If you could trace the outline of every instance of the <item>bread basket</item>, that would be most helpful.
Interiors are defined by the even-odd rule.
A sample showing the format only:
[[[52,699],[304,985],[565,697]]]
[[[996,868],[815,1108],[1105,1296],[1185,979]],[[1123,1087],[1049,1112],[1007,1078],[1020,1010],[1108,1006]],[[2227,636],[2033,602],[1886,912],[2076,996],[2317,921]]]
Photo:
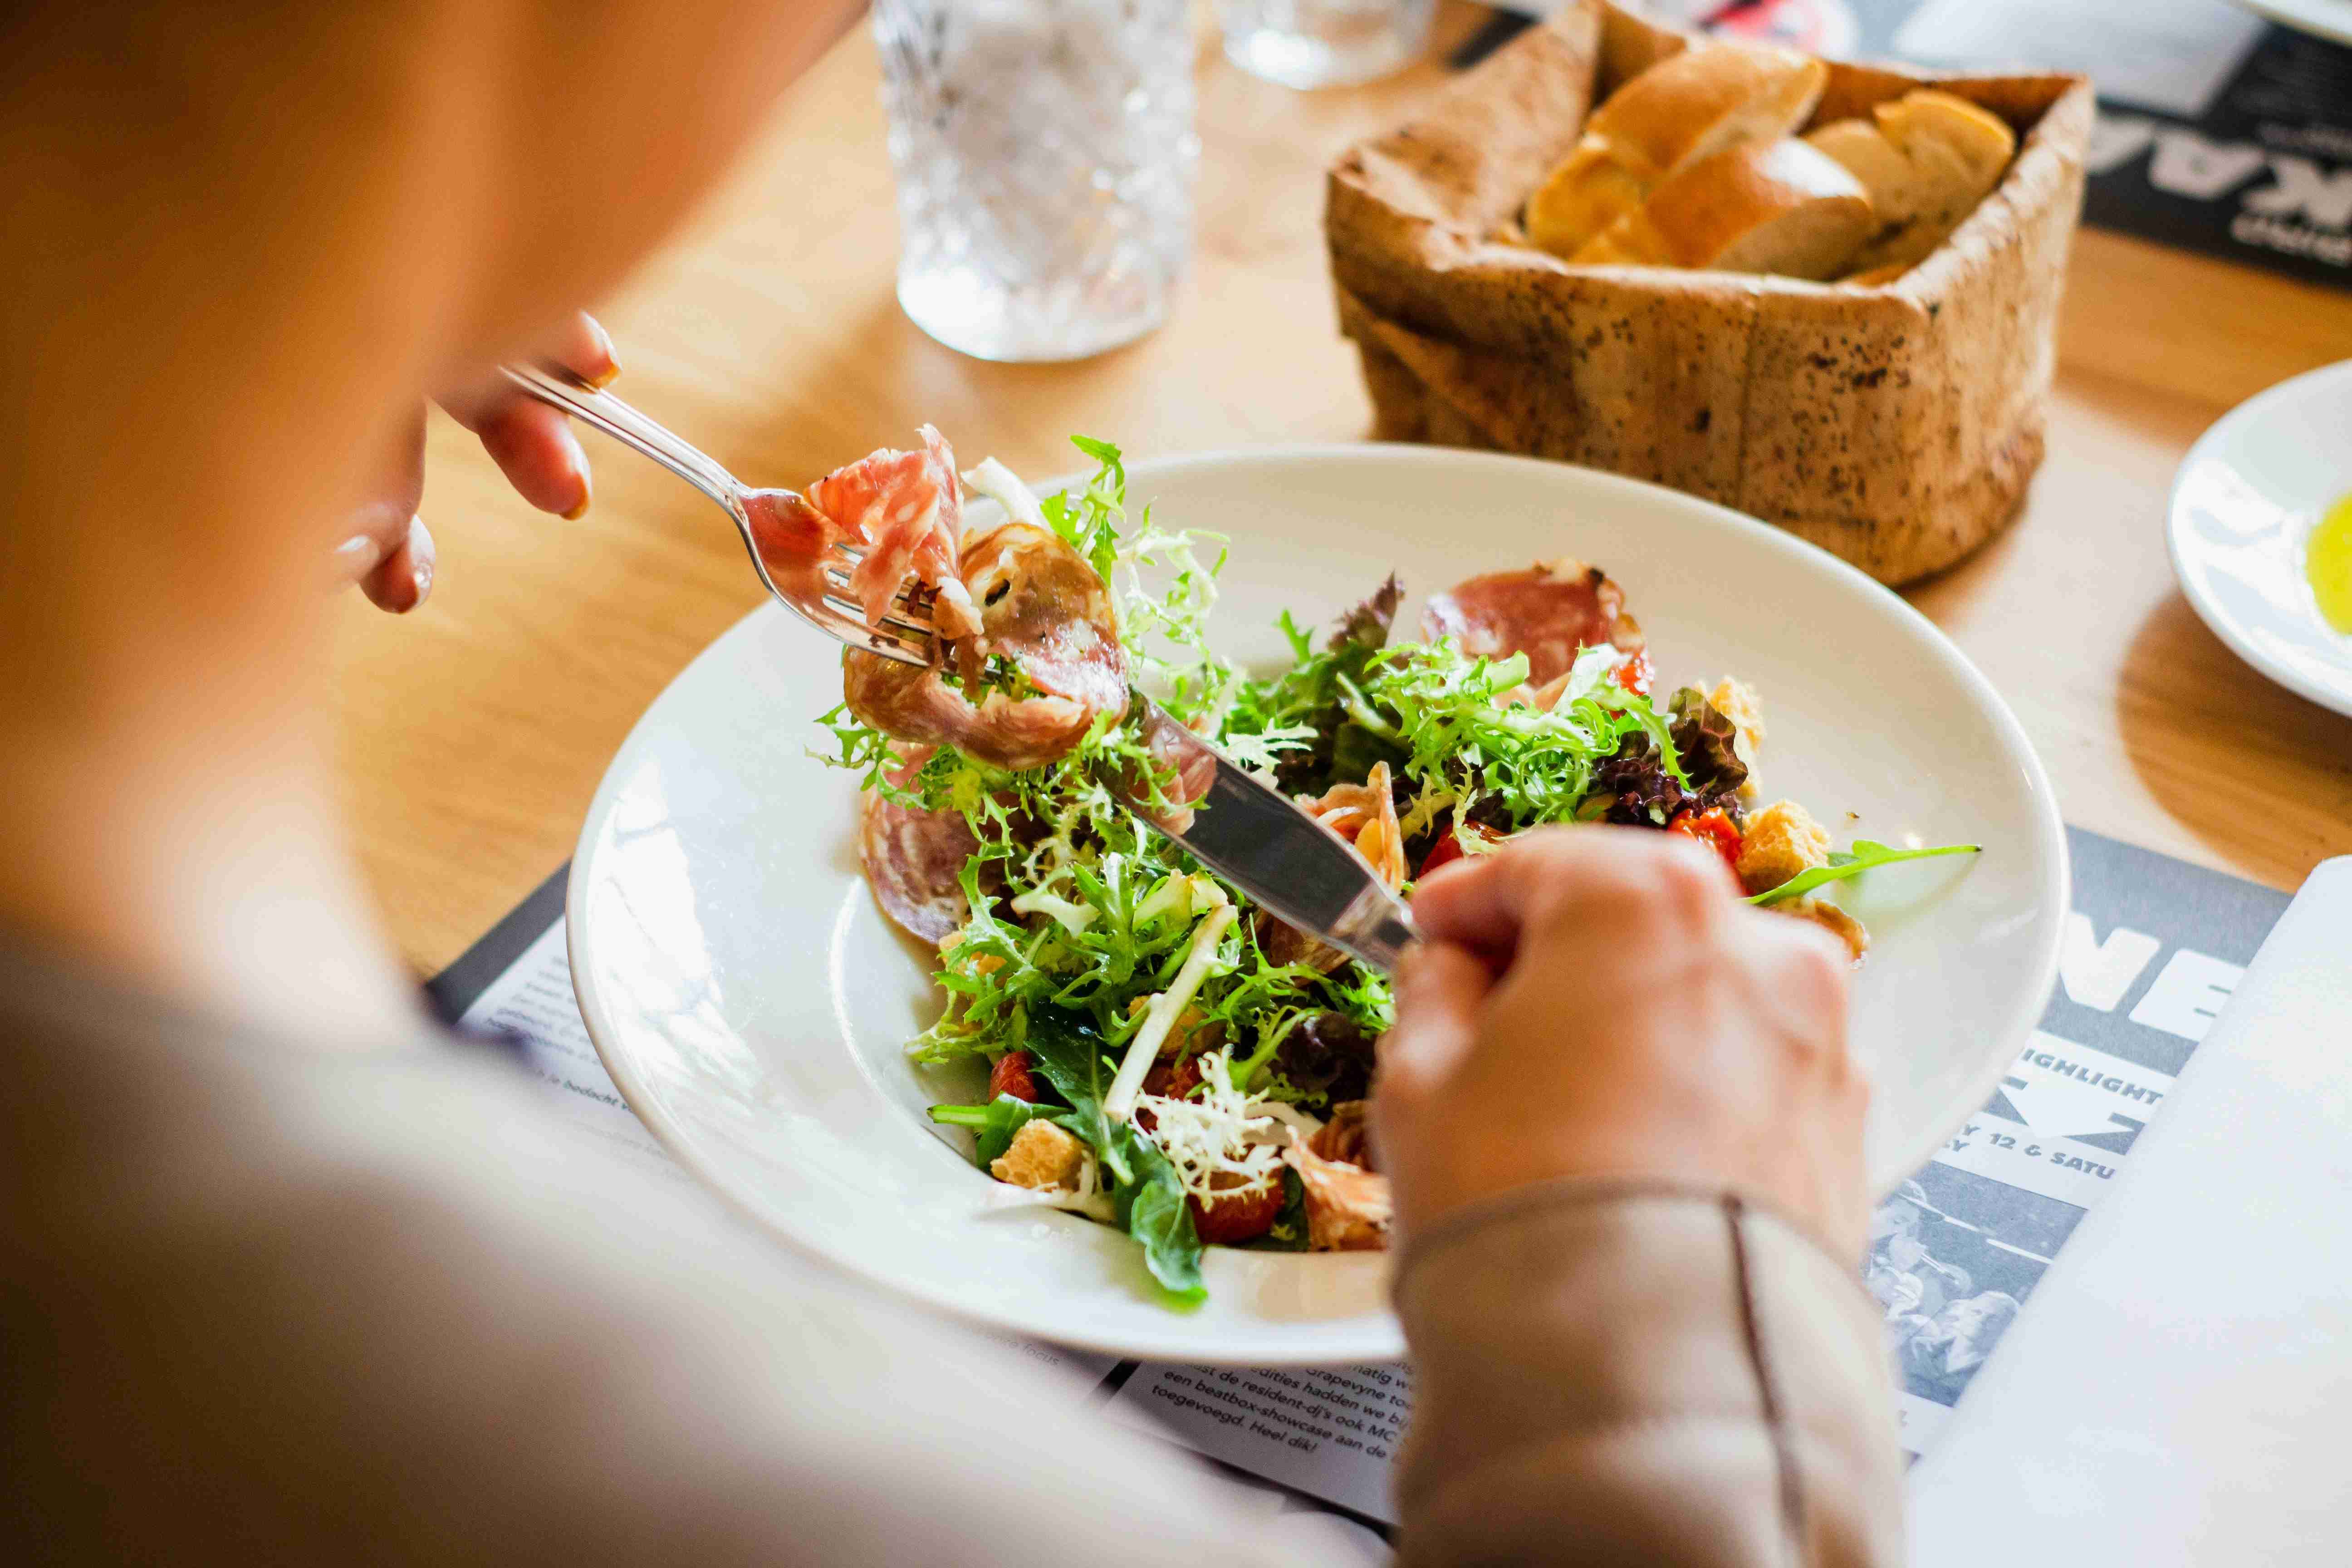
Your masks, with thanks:
[[[1525,197],[1575,142],[1591,107],[1636,73],[1687,46],[1685,37],[1601,0],[1577,0],[1451,85],[1423,119],[1345,153],[1329,172],[1326,226],[1342,331],[1358,344],[1381,437],[1507,450],[1579,463],[1657,481],[1767,519],[1895,584],[1951,565],[2013,519],[2042,456],[2065,260],[2082,201],[2093,89],[2082,76],[1936,76],[1833,62],[1813,123],[1853,116],[1930,82],[2002,118],[2019,133],[2018,154],[1990,195],[1927,258],[1886,284],[1815,283],[1772,276],[1625,267],[1577,268],[1508,238]]]

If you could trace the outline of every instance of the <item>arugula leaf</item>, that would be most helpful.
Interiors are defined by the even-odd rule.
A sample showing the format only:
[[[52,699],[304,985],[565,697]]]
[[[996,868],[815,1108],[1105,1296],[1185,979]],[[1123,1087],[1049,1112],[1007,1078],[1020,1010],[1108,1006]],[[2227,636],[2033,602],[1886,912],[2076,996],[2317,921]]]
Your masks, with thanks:
[[[1979,852],[1980,846],[1957,845],[1921,848],[1899,849],[1870,840],[1855,840],[1852,851],[1833,851],[1827,865],[1807,870],[1775,888],[1748,898],[1748,903],[1761,906],[1780,902],[1830,884],[1842,881],[1878,867],[1912,860]]]
[[[975,1163],[983,1172],[1006,1152],[1019,1129],[1036,1119],[1058,1120],[1060,1113],[1056,1108],[1037,1105],[1003,1093],[992,1101],[980,1105],[937,1105],[929,1109],[929,1118],[936,1123],[963,1127],[973,1131],[976,1136]]]
[[[1029,1018],[1026,1046],[1034,1066],[1071,1106],[1069,1127],[1097,1150],[1109,1165],[1114,1130],[1100,1103],[1116,1073],[1116,1065],[1106,1058],[1110,1048],[1092,1021],[1064,1008],[1037,1008]],[[1129,1172],[1114,1168],[1111,1174],[1128,1180]]]
[[[1200,1268],[1202,1248],[1177,1170],[1162,1152],[1127,1124],[1110,1121],[1100,1103],[1116,1072],[1102,1036],[1090,1020],[1065,1009],[1044,1008],[1030,1016],[1027,1046],[1034,1063],[1073,1108],[1062,1123],[1093,1146],[1108,1179],[1117,1222],[1142,1247],[1147,1268],[1165,1289],[1181,1300],[1193,1304],[1206,1298]]]
[[[1184,1188],[1172,1163],[1155,1147],[1124,1127],[1119,1131],[1130,1145],[1138,1180],[1113,1188],[1114,1206],[1120,1224],[1142,1246],[1147,1268],[1165,1290],[1189,1304],[1207,1299],[1200,1267],[1203,1251]]]

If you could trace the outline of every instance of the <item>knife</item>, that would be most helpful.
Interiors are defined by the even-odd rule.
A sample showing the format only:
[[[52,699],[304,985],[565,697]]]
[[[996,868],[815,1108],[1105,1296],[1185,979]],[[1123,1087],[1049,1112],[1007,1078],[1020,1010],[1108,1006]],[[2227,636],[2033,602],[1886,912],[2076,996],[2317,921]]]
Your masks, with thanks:
[[[1138,693],[1139,731],[1146,746],[1170,773],[1156,801],[1144,791],[1125,790],[1124,802],[1141,820],[1176,843],[1284,921],[1384,973],[1392,973],[1404,947],[1420,939],[1406,904],[1382,882],[1355,848],[1265,781],[1243,769],[1150,699]]]

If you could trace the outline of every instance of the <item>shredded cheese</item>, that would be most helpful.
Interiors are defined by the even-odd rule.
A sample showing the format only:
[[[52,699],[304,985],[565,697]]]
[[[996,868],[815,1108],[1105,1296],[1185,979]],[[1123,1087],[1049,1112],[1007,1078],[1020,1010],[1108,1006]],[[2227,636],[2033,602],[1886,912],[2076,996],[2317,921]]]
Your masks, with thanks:
[[[1296,1136],[1310,1136],[1322,1123],[1290,1105],[1252,1097],[1233,1083],[1229,1050],[1205,1051],[1198,1059],[1202,1084],[1187,1097],[1140,1095],[1136,1109],[1150,1110],[1152,1125],[1144,1134],[1167,1156],[1187,1191],[1206,1200],[1264,1185],[1276,1178],[1284,1163],[1282,1152]]]

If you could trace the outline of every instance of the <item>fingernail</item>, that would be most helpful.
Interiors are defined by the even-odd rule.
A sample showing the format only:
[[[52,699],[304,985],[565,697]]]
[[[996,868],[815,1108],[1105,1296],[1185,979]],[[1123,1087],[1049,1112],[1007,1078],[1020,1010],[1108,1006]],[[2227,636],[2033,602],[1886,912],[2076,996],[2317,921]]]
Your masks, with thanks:
[[[339,571],[349,580],[355,581],[371,571],[381,562],[383,553],[381,542],[369,535],[354,535],[335,549],[334,557]]]
[[[577,521],[585,515],[590,509],[593,499],[593,482],[587,470],[583,467],[579,469],[583,498],[572,507],[560,514],[565,521]]]
[[[412,561],[412,576],[415,593],[415,601],[411,609],[420,606],[430,594],[436,568],[436,550],[429,530],[420,517],[412,516],[408,545]]]
[[[585,319],[593,339],[603,356],[604,363],[602,368],[590,374],[588,379],[591,387],[601,388],[607,384],[619,374],[621,370],[612,341],[601,323],[591,317]]]

